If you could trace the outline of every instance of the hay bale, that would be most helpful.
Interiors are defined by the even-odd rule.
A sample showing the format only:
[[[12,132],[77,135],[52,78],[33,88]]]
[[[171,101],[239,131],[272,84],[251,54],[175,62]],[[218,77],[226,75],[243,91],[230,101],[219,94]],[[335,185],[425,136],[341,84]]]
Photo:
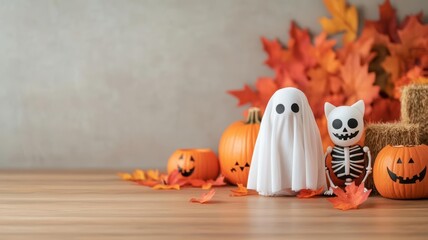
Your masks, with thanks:
[[[428,145],[428,84],[414,84],[404,87],[401,97],[401,114],[402,122],[407,123],[415,124],[419,124],[420,130],[420,142]]]
[[[368,124],[366,128],[364,145],[369,147],[371,152],[372,160],[372,167],[378,154],[382,148],[388,145],[416,145],[420,144],[420,130],[418,124],[403,123],[401,122],[399,123],[388,123]],[[374,187],[372,175],[370,175],[366,183],[367,188],[372,188],[374,193],[377,193]]]

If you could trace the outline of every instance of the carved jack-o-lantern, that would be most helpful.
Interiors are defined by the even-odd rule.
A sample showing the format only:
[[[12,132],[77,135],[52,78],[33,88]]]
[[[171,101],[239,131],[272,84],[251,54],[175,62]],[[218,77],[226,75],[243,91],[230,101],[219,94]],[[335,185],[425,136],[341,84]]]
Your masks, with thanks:
[[[428,164],[428,145],[420,145],[418,146],[387,146],[380,151],[375,162],[373,176],[375,185],[379,193],[384,197],[396,199],[409,199],[428,198],[428,180],[425,178]]]
[[[175,170],[177,170],[184,177],[191,179],[200,179],[204,180],[213,179],[217,178],[219,174],[219,165],[218,158],[212,150],[208,149],[179,149],[174,152],[169,159],[167,169],[169,174],[170,173]]]

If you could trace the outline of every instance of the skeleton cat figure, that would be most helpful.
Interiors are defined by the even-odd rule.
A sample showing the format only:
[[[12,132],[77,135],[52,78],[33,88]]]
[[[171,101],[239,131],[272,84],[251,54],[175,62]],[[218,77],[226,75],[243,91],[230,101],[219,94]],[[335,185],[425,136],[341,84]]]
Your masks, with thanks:
[[[363,174],[365,175],[361,183],[365,182],[368,176],[372,172],[371,163],[371,157],[369,147],[362,147],[357,144],[363,134],[364,126],[363,115],[364,117],[365,106],[363,101],[360,100],[351,106],[341,106],[337,107],[327,102],[325,104],[325,112],[328,124],[328,131],[331,139],[335,145],[332,149],[331,145],[328,147],[324,157],[326,162],[329,154],[331,155],[331,166],[332,173],[331,173],[327,167],[327,162],[325,169],[330,186],[329,190],[324,193],[327,195],[333,194],[332,189],[338,186],[332,181],[331,174],[334,174],[338,179],[345,181],[345,185],[349,185]],[[364,164],[365,160],[364,156],[366,153],[368,157],[368,163],[366,168]]]

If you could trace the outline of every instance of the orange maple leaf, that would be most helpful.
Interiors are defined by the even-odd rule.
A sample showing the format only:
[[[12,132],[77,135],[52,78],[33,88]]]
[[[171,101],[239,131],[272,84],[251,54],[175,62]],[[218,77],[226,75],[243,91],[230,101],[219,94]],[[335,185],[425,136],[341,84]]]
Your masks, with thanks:
[[[370,104],[379,96],[379,92],[380,88],[374,85],[375,77],[375,73],[369,73],[368,68],[368,64],[361,64],[361,60],[359,55],[355,54],[351,54],[348,58],[343,66],[341,66],[340,71],[341,78],[343,79],[343,83],[342,87],[345,95],[347,98],[346,105],[351,105],[361,99],[364,100],[366,107],[366,114],[369,114],[371,110]]]
[[[140,169],[136,169],[136,171],[135,169],[132,175],[132,179],[136,181],[144,181],[146,179],[144,171]]]
[[[118,176],[123,180],[127,181],[131,181],[133,180],[133,176],[131,174],[127,173],[118,173]]]
[[[148,170],[146,171],[146,175],[148,179],[157,181],[160,180],[160,174],[159,170],[155,169],[157,170]]]
[[[324,4],[325,4],[332,17],[331,19],[324,17],[320,19],[320,23],[324,31],[330,34],[335,34],[341,32],[345,32],[343,39],[345,43],[353,41],[356,37],[357,32],[358,28],[358,14],[355,6],[347,7],[345,0],[324,0]]]
[[[311,198],[320,195],[324,192],[324,188],[322,187],[320,187],[320,188],[316,190],[308,189],[304,189],[300,190],[298,194],[297,195],[298,198]]]
[[[201,203],[201,204],[206,203],[210,201],[211,201],[211,200],[215,194],[215,190],[213,189],[212,188],[209,192],[205,193],[204,193],[199,197],[201,198],[192,198],[191,197],[190,202]]]
[[[231,90],[227,92],[232,95],[238,99],[239,100],[238,105],[239,106],[245,105],[245,104],[249,103],[253,104],[257,98],[257,93],[251,89],[248,85],[245,84],[243,89],[241,90]]]
[[[333,204],[333,207],[338,209],[343,210],[357,209],[359,205],[360,205],[365,202],[368,198],[370,194],[371,190],[369,190],[365,191],[364,184],[360,184],[359,188],[355,185],[355,181],[352,184],[345,187],[345,191],[344,191],[340,188],[334,188],[333,190],[334,194],[338,197],[331,198],[327,200]]]
[[[230,196],[236,197],[243,196],[254,195],[258,195],[258,193],[254,190],[249,190],[241,184],[237,184],[237,189],[233,189],[229,191],[231,191]]]

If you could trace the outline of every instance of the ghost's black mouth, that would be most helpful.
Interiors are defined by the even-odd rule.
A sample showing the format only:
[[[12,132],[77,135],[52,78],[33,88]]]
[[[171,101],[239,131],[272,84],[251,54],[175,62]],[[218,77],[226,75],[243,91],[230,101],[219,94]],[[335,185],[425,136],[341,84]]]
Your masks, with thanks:
[[[183,177],[187,177],[191,175],[192,175],[192,174],[194,171],[195,167],[194,167],[187,171],[183,169],[179,166],[177,166],[178,171]]]
[[[404,179],[403,177],[399,176],[398,176],[394,173],[387,167],[387,170],[390,177],[395,183],[398,178],[400,184],[415,184],[418,179],[420,183],[424,178],[426,174],[426,167],[418,174],[420,175],[414,175],[411,179],[409,178]]]
[[[356,131],[356,132],[348,134],[344,133],[346,134],[339,134],[333,133],[334,136],[340,140],[346,140],[351,139],[357,136],[359,132],[360,131]]]

